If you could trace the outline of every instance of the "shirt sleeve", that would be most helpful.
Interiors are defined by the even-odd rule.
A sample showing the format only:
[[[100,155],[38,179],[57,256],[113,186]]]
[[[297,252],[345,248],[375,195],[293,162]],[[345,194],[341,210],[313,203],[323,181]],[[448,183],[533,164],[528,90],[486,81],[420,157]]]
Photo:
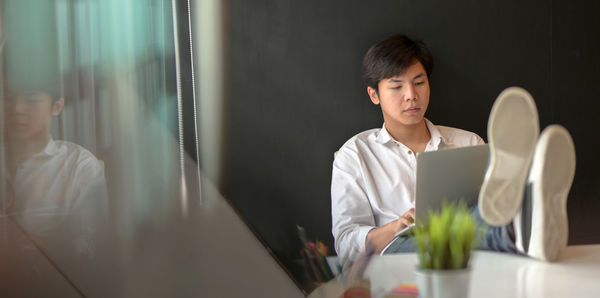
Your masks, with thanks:
[[[364,164],[362,163],[357,150],[344,146],[337,154],[333,163],[331,193],[332,221],[332,231],[335,241],[335,249],[339,257],[343,259],[354,259],[358,253],[364,249],[367,233],[376,226],[373,214],[364,185],[364,181],[362,173]]]
[[[94,253],[102,234],[101,230],[107,226],[108,216],[108,196],[103,164],[91,155],[79,160],[74,176],[72,180],[74,185],[73,198],[73,204],[68,215],[69,240],[73,242],[73,247],[77,256],[86,257],[94,257]]]

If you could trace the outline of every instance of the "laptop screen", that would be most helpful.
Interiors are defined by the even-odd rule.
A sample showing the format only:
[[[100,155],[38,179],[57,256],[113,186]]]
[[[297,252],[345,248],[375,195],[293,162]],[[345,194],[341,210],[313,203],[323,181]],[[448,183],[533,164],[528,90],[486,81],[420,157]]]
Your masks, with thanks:
[[[436,151],[422,152],[417,155],[415,218],[415,222],[422,223],[427,221],[429,210],[439,211],[444,200],[451,202],[465,201],[468,206],[474,206],[477,202],[478,196],[488,164],[489,148],[486,144],[476,146],[456,148]]]

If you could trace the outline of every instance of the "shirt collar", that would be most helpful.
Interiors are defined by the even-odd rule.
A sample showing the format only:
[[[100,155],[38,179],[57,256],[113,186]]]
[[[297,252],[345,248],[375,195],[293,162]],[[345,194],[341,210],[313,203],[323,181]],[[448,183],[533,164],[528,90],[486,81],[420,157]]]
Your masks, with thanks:
[[[50,157],[57,155],[60,151],[58,146],[54,140],[50,136],[48,142],[42,151],[36,153],[29,157],[20,164],[21,167],[28,167],[35,166],[38,162],[42,162],[46,160]],[[6,176],[12,184],[13,177],[8,174]],[[3,164],[5,174],[8,173],[8,170]]]
[[[53,137],[49,137],[49,140],[45,147],[40,153],[40,154],[44,154],[48,156],[54,156],[54,155],[58,154],[59,150],[57,149],[59,149],[56,143],[52,138]]]
[[[430,133],[431,139],[431,144],[437,149],[441,143],[448,144],[446,138],[441,134],[439,130],[432,122],[425,118],[423,118]],[[394,141],[393,137],[389,133],[386,128],[384,123],[376,138],[376,141],[381,144],[384,144],[391,141]]]
[[[433,147],[437,150],[439,147],[440,143],[448,144],[448,143],[445,137],[441,134],[439,130],[432,122],[425,118],[425,122],[430,133],[431,138],[430,142]]]
[[[387,130],[384,123],[381,129],[376,137],[376,142],[382,144],[384,144],[388,142],[393,141],[393,139]]]

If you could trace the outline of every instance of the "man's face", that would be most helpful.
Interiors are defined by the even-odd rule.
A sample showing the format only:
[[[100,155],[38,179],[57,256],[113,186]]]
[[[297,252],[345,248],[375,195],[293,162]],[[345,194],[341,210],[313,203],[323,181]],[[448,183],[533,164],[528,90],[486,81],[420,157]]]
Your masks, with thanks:
[[[373,88],[369,87],[368,92],[373,103],[381,105],[381,107],[386,125],[395,126],[410,126],[418,124],[422,122],[429,103],[430,89],[428,78],[425,70],[420,62],[416,62],[405,70],[402,74],[381,80],[378,85],[378,93]]]
[[[61,99],[53,103],[49,94],[42,92],[30,92],[14,93],[7,90],[2,101],[4,106],[4,125],[5,135],[9,140],[20,141],[45,141],[49,134],[51,117],[59,115],[62,109],[63,100]]]

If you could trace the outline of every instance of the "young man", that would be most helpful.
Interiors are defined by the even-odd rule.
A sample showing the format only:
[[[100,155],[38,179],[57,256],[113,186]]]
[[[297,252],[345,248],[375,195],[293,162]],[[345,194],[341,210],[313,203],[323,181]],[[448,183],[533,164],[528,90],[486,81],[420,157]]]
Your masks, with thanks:
[[[106,185],[103,166],[92,153],[80,146],[70,142],[53,140],[50,134],[51,119],[60,115],[65,100],[43,89],[31,88],[24,89],[12,87],[16,84],[7,84],[2,98],[4,127],[2,140],[4,154],[2,171],[3,185],[2,212],[14,217],[21,226],[36,238],[43,238],[50,235],[57,236],[56,232],[78,238],[69,240],[78,241],[77,246],[87,246],[98,219],[106,215],[107,200]],[[77,229],[75,237],[73,232],[65,232],[64,228]]]
[[[336,250],[339,256],[352,258],[369,242],[374,246],[375,252],[379,252],[394,239],[394,235],[412,222],[414,215],[416,153],[447,148],[476,145],[485,143],[480,137],[473,133],[453,128],[435,125],[424,117],[429,104],[430,90],[429,80],[433,64],[432,55],[423,43],[413,41],[406,36],[394,35],[371,47],[364,57],[362,69],[368,95],[373,103],[381,106],[384,122],[383,128],[365,131],[348,140],[337,153],[333,168],[332,187],[332,202],[333,232]]]
[[[23,10],[37,4],[31,1],[11,1],[11,6],[2,12],[2,25],[5,35],[1,51],[0,88],[0,117],[2,117],[0,149],[0,212],[10,216],[35,238],[55,239],[63,235],[70,241],[77,241],[76,246],[85,250],[87,241],[98,226],[96,220],[105,216],[107,204],[107,193],[103,165],[91,152],[76,144],[64,141],[55,141],[50,134],[51,120],[61,114],[65,102],[62,84],[68,86],[71,82],[61,82],[65,72],[60,66],[57,27],[52,5]],[[27,11],[29,17],[23,17],[22,11]],[[37,22],[28,21],[33,17]]]
[[[429,82],[433,61],[432,56],[424,43],[414,41],[403,35],[393,35],[376,44],[369,49],[363,60],[363,78],[367,86],[367,92],[373,103],[381,106],[384,122],[383,128],[365,131],[353,137],[342,146],[335,158],[332,175],[332,228],[336,251],[341,258],[354,258],[369,242],[377,253],[389,245],[387,252],[399,252],[415,250],[413,238],[394,238],[395,234],[414,221],[416,153],[449,148],[484,144],[483,140],[476,134],[459,129],[435,125],[424,117],[429,103],[430,90]],[[515,100],[498,100],[489,122],[496,133],[490,136],[491,143],[492,161],[497,160],[488,170],[479,204],[485,209],[481,216],[477,207],[473,216],[480,222],[486,221],[499,226],[488,229],[483,242],[484,249],[518,253],[528,253],[522,242],[538,243],[538,246],[557,246],[550,254],[554,255],[565,243],[547,245],[544,238],[524,241],[514,240],[518,237],[529,237],[532,233],[523,233],[520,225],[515,229],[509,219],[515,217],[521,202],[524,183],[536,143],[538,127],[529,123],[533,114],[537,122],[537,111],[531,108],[532,100],[529,95],[516,92]],[[516,154],[506,152],[512,149],[512,140],[529,139],[533,140],[516,149]],[[529,127],[509,136],[498,132],[521,125]],[[497,166],[508,161],[518,161],[512,172]],[[510,117],[522,102],[526,103],[520,118],[514,119]],[[532,220],[543,226],[546,214],[543,212]],[[502,176],[518,173],[517,178],[503,180]],[[566,194],[564,199],[556,203],[556,210],[566,203]],[[546,251],[534,257],[547,259]],[[515,189],[508,194],[514,197],[506,198],[506,189]],[[567,192],[573,177],[567,177]],[[562,141],[566,150],[570,149],[568,141]],[[503,201],[509,201],[511,208],[504,207]],[[511,93],[498,99],[513,98]],[[531,216],[526,216],[528,222],[532,222]]]

